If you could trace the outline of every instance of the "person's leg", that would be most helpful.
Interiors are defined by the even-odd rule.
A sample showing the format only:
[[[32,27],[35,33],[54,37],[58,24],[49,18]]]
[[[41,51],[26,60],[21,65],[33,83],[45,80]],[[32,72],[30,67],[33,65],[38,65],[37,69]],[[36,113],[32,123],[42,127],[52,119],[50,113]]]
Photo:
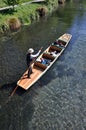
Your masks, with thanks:
[[[29,66],[28,71],[27,77],[30,78],[30,74],[32,73],[32,68],[30,67]]]
[[[32,72],[32,68],[31,65],[28,69],[28,77],[29,79]]]

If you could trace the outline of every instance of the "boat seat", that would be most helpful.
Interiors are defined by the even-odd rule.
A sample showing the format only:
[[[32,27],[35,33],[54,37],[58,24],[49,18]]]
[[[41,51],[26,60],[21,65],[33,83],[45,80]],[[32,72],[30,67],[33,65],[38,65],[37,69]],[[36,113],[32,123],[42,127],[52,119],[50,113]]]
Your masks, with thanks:
[[[51,45],[49,49],[49,52],[54,51],[56,51],[58,53],[63,49],[59,47],[54,45]]]
[[[44,70],[48,67],[47,66],[43,64],[39,61],[37,61],[34,63],[34,67],[37,67],[43,70]]]
[[[62,43],[65,47],[66,43],[66,42],[62,40],[59,39],[58,42]]]
[[[56,58],[51,55],[47,53],[45,53],[41,56],[44,58],[52,61]]]

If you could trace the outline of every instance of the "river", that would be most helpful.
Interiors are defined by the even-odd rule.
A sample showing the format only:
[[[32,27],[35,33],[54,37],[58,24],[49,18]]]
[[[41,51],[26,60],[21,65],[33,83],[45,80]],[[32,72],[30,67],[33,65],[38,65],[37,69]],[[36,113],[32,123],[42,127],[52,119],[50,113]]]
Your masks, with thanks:
[[[30,27],[26,26],[19,31],[18,33],[13,36],[5,36],[0,38],[0,130],[86,130],[86,58],[86,4],[86,0],[72,2],[73,1],[67,2],[63,5],[60,5],[57,11],[47,18],[43,18],[38,22],[31,25]],[[12,91],[16,86],[17,81],[25,71],[27,68],[25,59],[26,57],[26,53],[29,47],[33,47],[35,49],[35,53],[42,45],[44,50],[51,43],[60,36],[65,33],[69,33],[72,34],[72,38],[67,48],[64,52],[47,73],[36,83],[27,91],[25,91],[19,88],[16,92],[13,97],[9,98],[9,96]]]

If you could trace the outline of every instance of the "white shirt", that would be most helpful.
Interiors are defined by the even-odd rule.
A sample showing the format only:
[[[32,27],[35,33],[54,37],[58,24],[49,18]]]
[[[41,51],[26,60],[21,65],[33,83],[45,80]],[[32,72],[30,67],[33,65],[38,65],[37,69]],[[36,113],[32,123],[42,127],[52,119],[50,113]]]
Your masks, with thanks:
[[[36,54],[32,54],[30,55],[31,59],[35,58],[36,57],[40,54],[41,50],[39,50]]]

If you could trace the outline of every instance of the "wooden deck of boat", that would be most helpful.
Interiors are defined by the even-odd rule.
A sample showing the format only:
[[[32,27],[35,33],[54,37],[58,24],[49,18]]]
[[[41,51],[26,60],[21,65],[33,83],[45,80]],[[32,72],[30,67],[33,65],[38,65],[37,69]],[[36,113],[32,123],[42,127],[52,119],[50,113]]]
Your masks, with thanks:
[[[37,77],[38,79],[38,76],[43,72],[41,71],[43,70],[37,69],[33,67],[33,72],[30,76],[30,78],[27,78],[27,73],[29,71],[27,71],[23,74],[26,75],[26,76],[23,76],[18,82],[18,86],[19,86],[26,90],[30,87],[33,82],[33,80],[34,82]]]
[[[68,34],[63,34],[65,35],[62,35],[59,39],[64,41],[67,42],[69,41],[71,37],[70,36],[72,35]]]

